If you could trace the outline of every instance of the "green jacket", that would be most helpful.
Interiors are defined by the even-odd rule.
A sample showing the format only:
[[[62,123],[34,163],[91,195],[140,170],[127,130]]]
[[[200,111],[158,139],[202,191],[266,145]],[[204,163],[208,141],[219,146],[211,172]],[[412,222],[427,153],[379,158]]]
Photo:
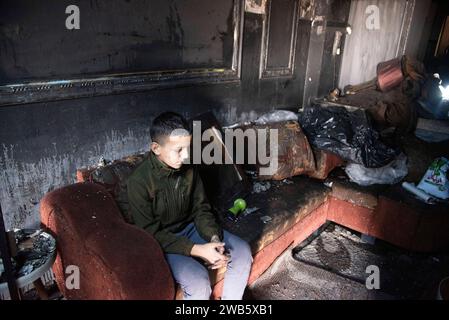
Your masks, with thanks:
[[[174,253],[189,256],[194,243],[188,238],[175,235],[193,221],[201,237],[208,242],[215,233],[223,240],[223,232],[216,221],[206,197],[201,179],[197,171],[186,165],[177,170],[170,168],[159,160],[151,151],[149,156],[136,169],[128,179],[127,184],[129,203],[129,209],[134,219],[135,224],[153,235],[160,244],[165,253]]]

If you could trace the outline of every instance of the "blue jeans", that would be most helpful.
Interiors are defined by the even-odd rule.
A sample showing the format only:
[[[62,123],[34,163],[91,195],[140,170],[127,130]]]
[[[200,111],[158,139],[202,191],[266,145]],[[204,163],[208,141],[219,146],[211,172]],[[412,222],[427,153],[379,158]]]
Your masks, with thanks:
[[[250,247],[247,242],[236,236],[224,230],[224,237],[223,241],[231,256],[231,259],[227,266],[224,278],[223,290],[221,300],[241,300],[247,283],[253,259],[251,253]],[[206,300],[210,299],[211,291],[211,285],[208,270],[205,264],[192,257],[178,254],[165,254],[173,275],[176,281],[181,287],[184,293],[184,299],[189,300]],[[191,240],[196,244],[203,244],[208,243],[198,233],[194,223],[190,223],[185,229],[176,234],[180,236],[185,236]]]

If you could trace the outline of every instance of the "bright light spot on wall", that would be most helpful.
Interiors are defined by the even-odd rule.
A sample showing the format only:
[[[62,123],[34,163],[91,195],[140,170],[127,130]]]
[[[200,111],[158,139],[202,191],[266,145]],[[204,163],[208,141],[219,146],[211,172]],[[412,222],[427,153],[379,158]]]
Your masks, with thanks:
[[[352,31],[352,28],[349,26],[347,26],[346,29],[347,34],[350,35],[351,35]]]
[[[448,101],[449,99],[449,85],[445,87],[444,87],[440,85],[439,87],[441,91],[442,95],[442,99],[446,101]]]

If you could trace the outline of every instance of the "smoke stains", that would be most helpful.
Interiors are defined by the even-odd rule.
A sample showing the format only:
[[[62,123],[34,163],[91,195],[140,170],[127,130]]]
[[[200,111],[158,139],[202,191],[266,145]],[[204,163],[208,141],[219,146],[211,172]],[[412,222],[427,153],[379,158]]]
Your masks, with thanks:
[[[9,145],[1,144],[0,149],[0,200],[5,218],[6,229],[19,228],[38,227],[40,218],[38,203],[45,194],[59,187],[75,182],[76,170],[78,168],[95,165],[101,157],[111,160],[119,159],[127,155],[146,151],[149,146],[149,133],[147,129],[137,133],[130,129],[125,134],[112,130],[97,139],[97,143],[85,150],[80,147],[78,152],[58,154],[56,145],[54,145],[53,155],[49,155],[33,162],[20,161],[16,160],[21,150],[17,145]]]

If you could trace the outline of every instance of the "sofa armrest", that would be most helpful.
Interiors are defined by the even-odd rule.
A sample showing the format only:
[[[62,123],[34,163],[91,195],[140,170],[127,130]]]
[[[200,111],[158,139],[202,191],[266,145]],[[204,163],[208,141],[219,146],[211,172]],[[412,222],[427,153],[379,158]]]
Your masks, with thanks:
[[[173,299],[175,295],[174,284],[169,268],[159,244],[150,234],[124,221],[111,195],[101,186],[91,183],[77,183],[56,190],[46,195],[41,204],[41,223],[56,237],[58,253],[55,264],[53,268],[59,288],[65,297],[69,299]],[[78,267],[79,273],[79,288],[70,289],[65,285],[66,281],[73,284],[73,269],[67,269],[68,265]]]

